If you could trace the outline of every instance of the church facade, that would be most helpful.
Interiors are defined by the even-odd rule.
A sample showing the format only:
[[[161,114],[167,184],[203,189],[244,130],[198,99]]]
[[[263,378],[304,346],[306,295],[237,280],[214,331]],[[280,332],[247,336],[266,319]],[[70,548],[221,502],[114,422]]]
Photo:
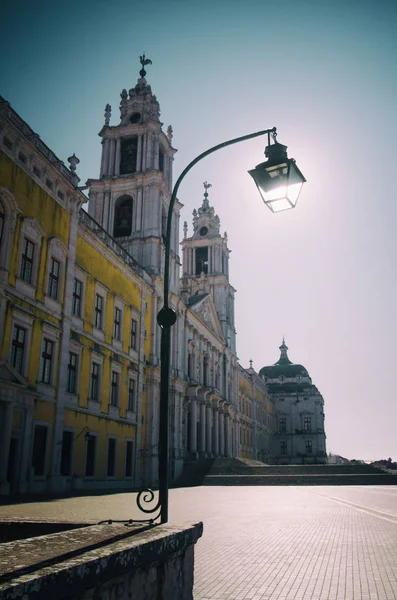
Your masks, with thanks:
[[[265,382],[269,393],[274,403],[274,410],[276,425],[272,438],[270,458],[270,464],[323,464],[327,462],[326,441],[324,422],[324,400],[317,387],[313,384],[308,372],[302,365],[292,363],[288,357],[288,349],[283,338],[280,348],[280,359],[273,365],[264,367],[258,372]]]
[[[162,306],[165,231],[172,186],[173,147],[171,126],[163,132],[159,104],[142,72],[135,87],[121,92],[120,120],[111,126],[111,107],[106,105],[99,178],[87,181],[89,192],[88,211],[82,208],[87,202],[77,175],[78,159],[72,154],[67,167],[3,98],[0,103],[0,493],[64,491],[75,489],[135,489],[142,485],[156,485],[158,469],[160,354],[160,330],[155,317]],[[266,380],[252,369],[243,369],[237,360],[233,288],[229,280],[229,251],[227,235],[220,232],[220,221],[209,201],[209,184],[205,183],[203,197],[194,213],[191,234],[185,221],[181,243],[179,237],[180,202],[174,205],[170,279],[170,304],[179,316],[172,330],[170,396],[170,469],[173,480],[181,474],[185,460],[219,457],[241,457],[270,462],[278,430],[276,405]]]

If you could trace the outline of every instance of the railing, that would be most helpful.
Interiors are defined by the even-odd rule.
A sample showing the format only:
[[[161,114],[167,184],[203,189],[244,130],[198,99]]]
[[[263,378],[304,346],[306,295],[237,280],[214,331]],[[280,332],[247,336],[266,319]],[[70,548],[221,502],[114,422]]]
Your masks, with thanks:
[[[84,209],[80,209],[80,222],[84,223],[84,224],[101,238],[105,243],[109,247],[124,260],[124,262],[140,275],[143,275],[143,269],[135,259],[106,232]]]
[[[53,152],[40,138],[18,114],[13,110],[8,102],[4,98],[0,96],[0,110],[8,119],[37,150],[41,154],[51,163],[53,167],[75,187],[76,183],[75,176]]]

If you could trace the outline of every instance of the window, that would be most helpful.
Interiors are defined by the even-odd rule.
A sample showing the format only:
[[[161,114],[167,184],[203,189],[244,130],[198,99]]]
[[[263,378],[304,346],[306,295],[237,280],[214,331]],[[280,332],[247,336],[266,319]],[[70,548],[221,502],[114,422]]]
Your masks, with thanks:
[[[108,441],[108,450],[107,473],[107,477],[113,477],[115,476],[116,466],[116,444],[117,442],[115,438],[109,438]]]
[[[103,297],[98,294],[96,294],[95,299],[95,312],[94,323],[95,327],[99,329],[103,329],[103,301],[104,303]]]
[[[49,384],[51,383],[52,371],[53,356],[54,342],[48,339],[44,339],[42,349],[42,358],[41,381],[42,383]]]
[[[137,139],[135,136],[134,138],[122,139],[121,142],[121,149],[120,172],[121,175],[126,174],[130,174],[136,172],[137,156]]]
[[[24,364],[24,359],[26,343],[26,329],[14,324],[11,356],[11,365],[18,373],[23,374]]]
[[[10,140],[6,137],[4,137],[4,144],[8,149],[12,149],[13,148],[13,144],[12,144],[11,140]]]
[[[32,458],[31,465],[33,469],[35,476],[40,476],[44,475],[45,463],[46,450],[47,438],[47,433],[48,429],[47,426],[41,425],[35,425],[34,434],[32,452]]]
[[[70,352],[69,354],[68,373],[68,379],[67,390],[69,393],[76,394],[77,390],[77,377],[78,359],[78,355],[74,353]]]
[[[63,192],[59,190],[58,189],[57,196],[62,200],[64,200],[64,196],[65,197]]]
[[[49,189],[52,189],[53,188],[53,184],[51,180],[47,178],[46,179],[46,184]]]
[[[131,319],[130,341],[130,347],[134,349],[138,348],[137,347],[137,327],[138,323],[135,319]]]
[[[306,440],[305,445],[306,454],[312,454],[312,441],[310,440]]]
[[[286,431],[286,418],[284,417],[280,417],[279,420],[279,432],[281,433],[285,433]]]
[[[160,148],[159,153],[159,170],[163,172],[164,172],[164,154],[162,150]]]
[[[310,416],[306,416],[305,418],[304,416],[304,430],[310,432],[311,430],[311,418]]]
[[[114,314],[114,315],[113,337],[117,340],[121,340],[121,310],[119,307],[115,307]]]
[[[31,241],[24,237],[24,243],[23,247],[21,264],[20,273],[20,278],[28,283],[32,283],[33,262],[34,254],[34,245]]]
[[[95,472],[96,447],[97,440],[95,436],[90,434],[87,438],[86,445],[86,459],[85,474],[87,477],[94,476]]]
[[[287,442],[285,441],[281,441],[280,446],[280,452],[282,455],[286,455],[287,453]]]
[[[82,282],[76,279],[74,279],[74,286],[72,300],[72,313],[76,316],[81,318],[82,289]]]
[[[111,395],[110,402],[111,406],[118,406],[119,386],[119,373],[116,371],[112,371],[111,376]]]
[[[58,296],[59,278],[60,270],[60,263],[52,257],[50,260],[50,266],[48,286],[48,295],[53,299],[57,300]]]
[[[26,155],[21,152],[20,151],[18,157],[21,162],[25,164],[26,164],[27,160],[27,159]]]
[[[128,477],[133,477],[134,467],[134,442],[132,441],[127,441],[126,444],[126,455],[125,472],[125,476]]]
[[[98,363],[92,362],[91,370],[90,389],[90,399],[95,401],[99,401],[99,395],[100,373],[100,366]]]
[[[61,457],[60,472],[62,476],[70,476],[72,473],[72,461],[73,439],[73,433],[70,431],[63,431],[62,444]]]
[[[135,383],[136,383],[134,379],[129,379],[128,394],[128,411],[135,412]]]
[[[40,178],[41,176],[41,172],[39,168],[35,166],[33,166],[33,172],[36,176]]]
[[[202,271],[205,274],[209,273],[208,272],[208,247],[198,247],[200,248],[196,248],[195,254],[196,258],[196,275],[200,275]]]
[[[128,236],[131,234],[132,229],[133,201],[131,197],[127,196],[123,196],[118,198],[115,205],[114,217],[113,234],[113,238]]]

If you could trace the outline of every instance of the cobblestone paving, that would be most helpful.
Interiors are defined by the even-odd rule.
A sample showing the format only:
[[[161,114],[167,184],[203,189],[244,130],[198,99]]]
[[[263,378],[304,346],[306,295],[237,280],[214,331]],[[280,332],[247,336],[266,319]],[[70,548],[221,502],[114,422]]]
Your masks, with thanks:
[[[208,487],[177,489],[170,492],[170,521],[204,522],[204,533],[196,548],[195,573],[195,600],[385,600],[397,600],[397,487],[390,486],[318,487]],[[41,503],[32,503],[0,506],[0,517],[102,519],[107,517],[128,518],[134,514],[134,494],[110,495],[64,499]]]

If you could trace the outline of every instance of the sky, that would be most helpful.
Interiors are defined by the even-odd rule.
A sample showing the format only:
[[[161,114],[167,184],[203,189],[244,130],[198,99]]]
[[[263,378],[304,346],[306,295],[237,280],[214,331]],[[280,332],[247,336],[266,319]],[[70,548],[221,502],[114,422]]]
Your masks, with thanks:
[[[22,1],[8,2],[2,12],[0,92],[64,162],[74,152],[80,160],[78,171],[82,185],[89,177],[98,178],[101,146],[99,137],[106,103],[112,104],[111,126],[118,124],[120,91],[135,86],[140,68],[139,57],[144,51],[154,64],[147,66],[147,79],[160,103],[164,130],[171,123],[174,133],[174,180],[192,159],[207,148],[231,138],[276,126],[279,139],[307,178],[296,209],[274,215],[265,207],[247,171],[262,161],[266,139],[258,138],[220,151],[193,168],[180,187],[179,199],[184,205],[181,221],[187,221],[192,232],[192,210],[202,204],[204,180],[212,184],[209,198],[221,220],[221,229],[229,234],[231,284],[236,288],[237,351],[241,364],[247,368],[252,358],[255,370],[278,361],[280,344],[284,335],[292,362],[303,364],[324,397],[328,452],[366,460],[397,457],[397,410],[395,369],[397,356],[397,237],[395,233],[397,214],[394,147],[397,131],[397,3],[393,0],[210,0],[146,0]]]

